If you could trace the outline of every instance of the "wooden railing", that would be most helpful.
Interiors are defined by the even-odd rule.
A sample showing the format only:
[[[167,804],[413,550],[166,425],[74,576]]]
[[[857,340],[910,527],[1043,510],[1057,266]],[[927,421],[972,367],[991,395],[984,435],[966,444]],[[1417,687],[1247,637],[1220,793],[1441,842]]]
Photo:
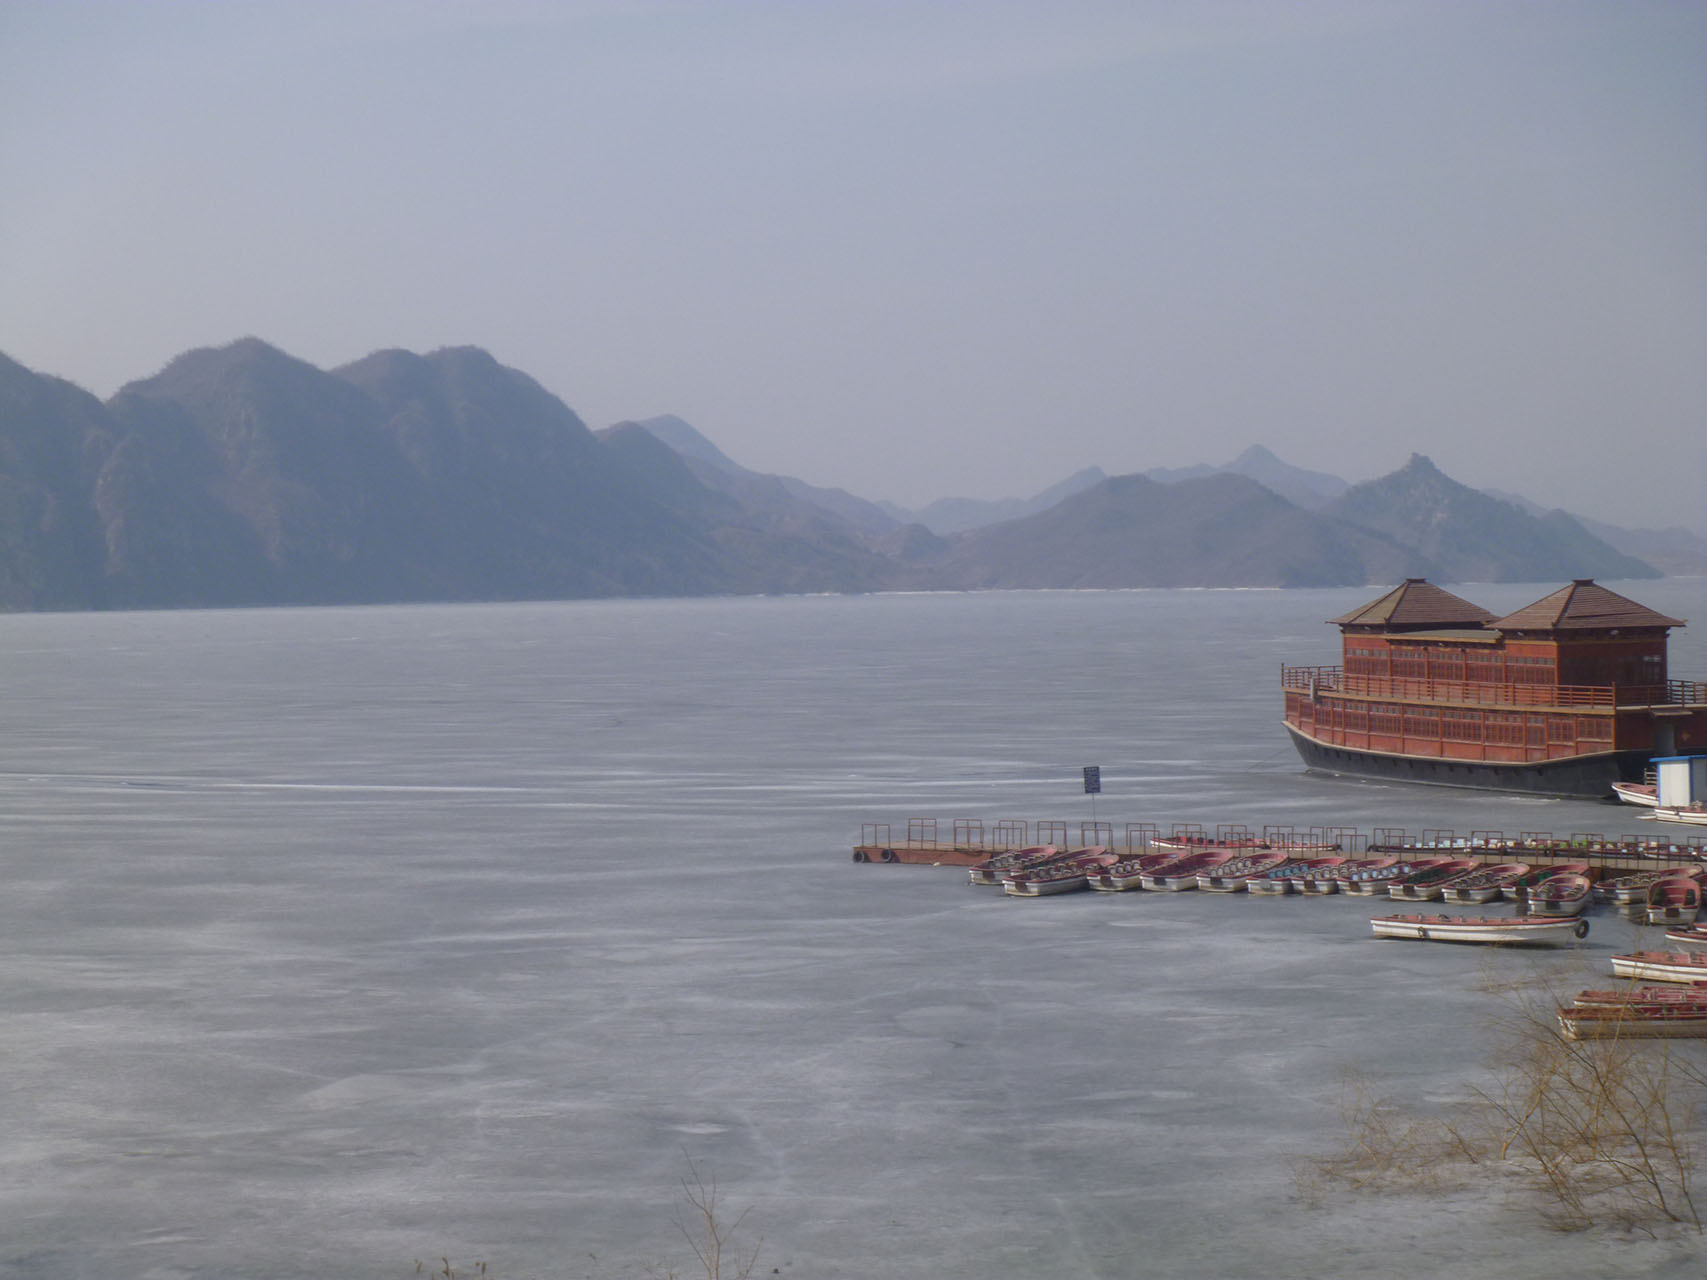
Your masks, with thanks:
[[[1672,680],[1667,682],[1667,697],[1663,700],[1666,705],[1700,706],[1707,705],[1707,681]]]
[[[1402,828],[1379,827],[1364,835],[1355,827],[1326,824],[1299,828],[1264,824],[1259,842],[1272,848],[1315,848],[1332,843],[1346,852],[1446,852],[1488,861],[1530,860],[1534,857],[1577,857],[1624,870],[1667,863],[1707,863],[1707,835],[1689,834],[1608,835],[1574,831],[1567,837],[1541,831],[1523,831],[1513,838],[1497,830],[1475,830],[1464,836],[1451,829],[1424,829],[1415,837]],[[1172,838],[1196,836],[1208,846],[1220,841],[1259,839],[1250,827],[1217,825],[1213,837],[1202,823],[1172,823]],[[908,819],[909,841],[894,848],[912,847],[947,852],[952,846],[934,839],[939,826],[935,818]],[[1134,854],[1146,851],[1158,835],[1159,823],[1126,823],[1125,845],[1112,845],[1116,852]],[[890,823],[862,823],[859,848],[890,847]],[[1111,823],[1081,823],[1082,843],[1111,843]],[[1038,820],[1032,826],[1060,837],[1055,842],[1065,848],[1068,822]],[[981,820],[960,819],[955,824],[963,830],[991,830]],[[1007,831],[1022,824],[1011,820],[997,820],[993,829]],[[984,847],[995,853],[1011,846],[988,840]],[[1629,814],[1615,807],[1609,812]],[[1622,868],[1624,860],[1636,865]]]
[[[1313,693],[1333,693],[1380,699],[1472,705],[1512,705],[1610,709],[1616,706],[1670,706],[1707,704],[1707,682],[1670,680],[1665,685],[1609,686],[1472,682],[1346,674],[1341,666],[1282,666],[1282,688]]]

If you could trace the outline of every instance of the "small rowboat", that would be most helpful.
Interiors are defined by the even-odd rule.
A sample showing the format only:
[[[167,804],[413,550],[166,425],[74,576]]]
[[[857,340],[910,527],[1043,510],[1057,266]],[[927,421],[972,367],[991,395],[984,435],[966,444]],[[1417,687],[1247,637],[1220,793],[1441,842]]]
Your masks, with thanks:
[[[1004,875],[1009,872],[1039,865],[1061,855],[1054,845],[1028,847],[995,855],[968,868],[970,882],[975,885],[995,886],[1001,884]]]
[[[1375,861],[1390,864],[1353,869],[1348,865],[1335,870],[1335,883],[1342,894],[1386,897],[1392,885],[1440,864],[1445,858],[1430,858],[1405,860],[1384,858]]]
[[[1245,890],[1247,877],[1269,871],[1287,862],[1289,855],[1283,851],[1271,850],[1257,854],[1234,858],[1197,875],[1197,888],[1212,892],[1241,892]]]
[[[1492,944],[1564,945],[1587,936],[1590,926],[1585,919],[1566,917],[1473,917],[1442,915],[1394,915],[1371,919],[1371,926],[1375,937]]]
[[[1320,861],[1315,858],[1293,858],[1263,873],[1248,877],[1246,883],[1247,892],[1254,894],[1284,895],[1292,891],[1292,877],[1297,874],[1306,873]]]
[[[1657,820],[1703,826],[1707,826],[1707,807],[1698,802],[1680,806],[1667,806],[1655,805],[1651,811],[1651,816]]]
[[[1648,889],[1646,916],[1649,924],[1693,924],[1698,916],[1701,903],[1700,882],[1693,877],[1680,875],[1657,880]]]
[[[1505,863],[1482,867],[1451,880],[1442,886],[1442,897],[1445,902],[1464,904],[1481,904],[1499,899],[1506,888],[1514,884],[1531,870],[1527,864]]]
[[[1330,856],[1311,859],[1301,865],[1295,864],[1293,872],[1289,877],[1289,883],[1293,892],[1301,893],[1308,892],[1309,886],[1317,877],[1331,878],[1332,872],[1348,860],[1342,856]]]
[[[1439,899],[1443,895],[1445,883],[1479,868],[1480,864],[1472,860],[1460,859],[1447,859],[1430,868],[1390,884],[1388,895],[1391,899],[1417,901]]]
[[[1570,874],[1591,875],[1591,865],[1585,861],[1573,861],[1546,866],[1536,867],[1504,890],[1506,898],[1515,902],[1526,902],[1533,888],[1554,876]]]
[[[1694,946],[1707,948],[1707,927],[1696,925],[1665,930],[1665,938],[1668,943],[1675,943],[1686,946]]]
[[[1573,1004],[1583,1007],[1623,1008],[1632,1005],[1653,1005],[1684,1006],[1694,1004],[1707,1005],[1707,981],[1688,984],[1656,987],[1649,986],[1612,990],[1584,989],[1574,998]]]
[[[1144,876],[1142,887],[1148,890],[1177,892],[1197,889],[1199,875],[1209,873],[1238,855],[1231,849],[1216,849],[1190,855]]]
[[[1090,888],[1101,891],[1114,892],[1140,889],[1145,875],[1192,855],[1179,850],[1167,850],[1120,861],[1086,876]]]
[[[1646,783],[1613,782],[1610,787],[1623,803],[1652,808],[1658,806],[1658,789],[1656,784]]]
[[[1568,1039],[1653,1038],[1707,1038],[1707,1005],[1637,1005],[1615,1008],[1573,1006],[1559,1009],[1557,1015],[1561,1033]]]
[[[1015,896],[1041,896],[1086,889],[1088,875],[1117,862],[1118,858],[1101,845],[1080,850],[1067,859],[1013,872],[1002,879],[1004,893]]]
[[[1566,873],[1553,876],[1532,887],[1526,899],[1529,910],[1541,915],[1556,916],[1575,916],[1583,913],[1592,897],[1592,884],[1587,875],[1579,873]]]
[[[1379,871],[1396,868],[1399,860],[1390,856],[1346,861],[1334,867],[1324,869],[1305,880],[1304,891],[1308,893],[1329,894],[1341,892],[1353,876],[1370,875]]]
[[[1214,834],[1199,830],[1195,831],[1178,831],[1168,836],[1153,836],[1150,842],[1154,847],[1192,853],[1223,849],[1247,852],[1265,849],[1271,847],[1262,837],[1248,832],[1242,835],[1229,831]]]
[[[1707,980],[1707,954],[1639,951],[1633,953],[1612,956],[1611,963],[1615,976],[1642,980],[1684,983],[1693,983]]]
[[[1609,894],[1611,900],[1620,903],[1645,903],[1648,890],[1656,881],[1669,877],[1691,875],[1693,868],[1672,867],[1667,869],[1638,872],[1603,882],[1596,890],[1604,898]]]

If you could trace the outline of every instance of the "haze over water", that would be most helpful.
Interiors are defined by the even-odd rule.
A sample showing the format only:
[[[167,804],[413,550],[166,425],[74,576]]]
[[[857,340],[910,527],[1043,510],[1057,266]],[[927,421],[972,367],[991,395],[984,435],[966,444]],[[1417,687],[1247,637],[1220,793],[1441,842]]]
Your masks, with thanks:
[[[1489,970],[1580,985],[1609,975],[1608,955],[1659,935],[1600,913],[1583,951],[1520,954],[1371,941],[1372,902],[1125,893],[1019,901],[968,886],[961,870],[853,865],[847,856],[865,821],[1091,818],[1078,769],[1103,766],[1099,819],[1133,821],[1652,833],[1615,806],[1342,781],[1304,774],[1280,726],[1279,663],[1335,662],[1333,617],[1377,593],[1360,591],[1027,593],[1,617],[0,969],[0,1277],[405,1276],[419,1259],[488,1260],[495,1277],[619,1276],[691,1261],[671,1222],[690,1159],[764,1243],[758,1273],[805,1277],[1699,1275],[1699,1238],[1557,1235],[1499,1194],[1297,1201],[1292,1168],[1338,1140],[1341,1070],[1358,1069],[1385,1091],[1445,1105],[1482,1082],[1498,1003],[1479,989]],[[1673,636],[1673,675],[1707,677],[1707,584],[1679,579],[1613,586],[1694,625]],[[1457,589],[1495,611],[1527,604],[1558,583]]]

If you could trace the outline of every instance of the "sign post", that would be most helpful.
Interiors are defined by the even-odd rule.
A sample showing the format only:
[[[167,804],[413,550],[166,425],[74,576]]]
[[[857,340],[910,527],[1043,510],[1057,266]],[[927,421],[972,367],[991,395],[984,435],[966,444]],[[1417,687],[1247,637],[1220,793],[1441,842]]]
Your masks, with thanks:
[[[1100,792],[1101,788],[1100,773],[1100,766],[1096,765],[1083,767],[1084,792],[1092,797],[1093,830],[1096,823],[1096,797]]]

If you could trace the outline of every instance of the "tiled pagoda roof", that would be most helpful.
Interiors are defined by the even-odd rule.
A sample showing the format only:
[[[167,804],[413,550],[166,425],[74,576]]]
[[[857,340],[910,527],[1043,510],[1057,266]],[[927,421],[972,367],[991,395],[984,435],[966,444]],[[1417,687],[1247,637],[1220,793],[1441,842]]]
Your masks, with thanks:
[[[1410,578],[1378,599],[1329,622],[1344,627],[1378,627],[1397,630],[1452,628],[1479,628],[1494,621],[1493,613],[1431,584],[1421,578]]]
[[[1540,631],[1666,628],[1685,625],[1684,621],[1663,615],[1597,584],[1591,579],[1577,579],[1570,584],[1515,612],[1497,620],[1492,625],[1502,631]]]

